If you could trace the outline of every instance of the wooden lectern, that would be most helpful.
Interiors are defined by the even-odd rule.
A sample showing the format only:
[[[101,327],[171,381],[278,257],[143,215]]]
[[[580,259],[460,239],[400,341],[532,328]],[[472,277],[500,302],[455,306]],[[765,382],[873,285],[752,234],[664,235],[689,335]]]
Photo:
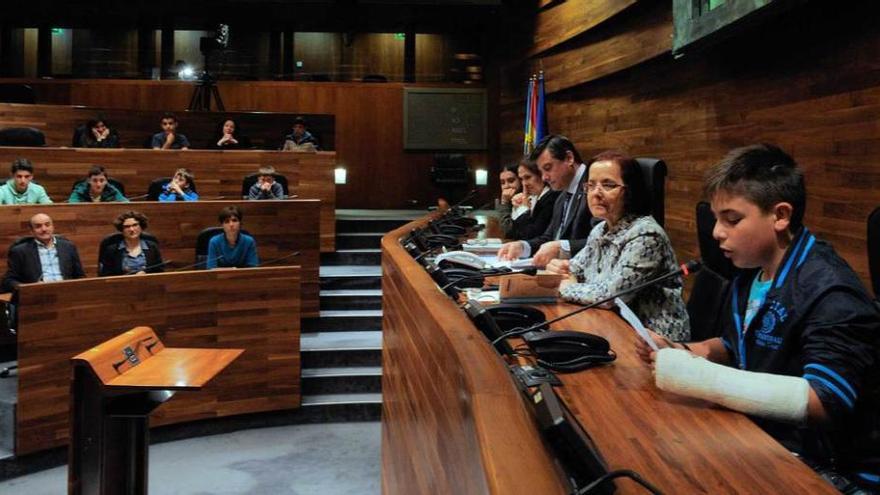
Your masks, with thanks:
[[[238,349],[165,348],[152,329],[148,327],[137,327],[72,358],[68,493],[77,495],[146,494],[148,477],[149,413],[180,390],[198,390],[245,351]]]

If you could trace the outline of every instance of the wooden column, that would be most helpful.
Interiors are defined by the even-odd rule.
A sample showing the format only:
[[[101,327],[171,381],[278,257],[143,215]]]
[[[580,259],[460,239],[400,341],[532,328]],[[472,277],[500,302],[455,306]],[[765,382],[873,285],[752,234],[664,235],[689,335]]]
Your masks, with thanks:
[[[170,26],[165,26],[161,32],[161,73],[163,78],[167,78],[175,76],[172,72],[174,61],[174,29]]]
[[[40,26],[38,30],[37,63],[37,76],[39,77],[52,76],[52,49],[51,28],[47,26]]]
[[[138,52],[137,56],[138,66],[138,72],[142,78],[150,79],[152,75],[152,70],[155,63],[155,56],[156,48],[154,32],[153,28],[143,27],[138,28]]]
[[[8,25],[2,25],[0,28],[0,76],[9,77],[13,75],[13,60],[12,41],[13,43],[12,28]]]
[[[416,35],[415,30],[410,26],[405,33],[404,58],[404,82],[415,82],[416,78]]]
[[[283,36],[283,62],[282,73],[284,79],[294,79],[295,74],[294,61],[294,32],[291,30],[285,30]]]
[[[270,78],[275,79],[279,73],[279,69],[281,64],[282,33],[279,31],[271,31],[269,40],[268,73]]]

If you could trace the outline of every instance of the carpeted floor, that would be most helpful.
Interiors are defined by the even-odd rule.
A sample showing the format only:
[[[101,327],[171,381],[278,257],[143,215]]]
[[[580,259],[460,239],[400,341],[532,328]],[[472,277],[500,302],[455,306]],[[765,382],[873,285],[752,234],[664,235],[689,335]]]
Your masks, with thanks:
[[[380,453],[381,423],[377,422],[352,423],[309,424],[257,429],[151,445],[149,491],[153,495],[226,495],[238,494],[259,495],[276,494],[315,495],[376,494],[380,493]],[[0,494],[55,495],[66,492],[67,466],[0,482]]]

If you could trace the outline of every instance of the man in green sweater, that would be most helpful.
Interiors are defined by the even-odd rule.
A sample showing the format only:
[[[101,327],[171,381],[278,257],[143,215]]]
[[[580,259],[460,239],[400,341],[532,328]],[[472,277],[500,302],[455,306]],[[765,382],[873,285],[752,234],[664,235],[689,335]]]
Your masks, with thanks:
[[[0,188],[0,205],[41,204],[53,203],[43,187],[33,182],[33,164],[28,160],[24,158],[17,158],[12,162],[11,171],[11,178],[4,184]]]

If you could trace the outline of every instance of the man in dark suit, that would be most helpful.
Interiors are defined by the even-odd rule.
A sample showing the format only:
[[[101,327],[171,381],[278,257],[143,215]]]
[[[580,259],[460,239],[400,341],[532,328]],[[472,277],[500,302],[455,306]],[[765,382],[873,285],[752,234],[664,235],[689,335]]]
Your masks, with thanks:
[[[573,255],[583,248],[591,228],[591,214],[587,206],[582,185],[587,176],[586,166],[571,141],[561,135],[549,135],[538,143],[528,158],[536,162],[545,182],[555,191],[561,191],[554,205],[552,221],[543,233],[530,239],[504,244],[498,252],[498,259],[509,260],[532,257],[534,266],[544,266],[552,259]]]
[[[54,235],[54,226],[52,220],[48,215],[40,213],[30,218],[30,226],[33,237],[26,237],[15,242],[10,248],[8,256],[8,269],[3,279],[2,288],[4,292],[15,291],[20,284],[82,278],[85,274],[75,245],[63,238]]]

